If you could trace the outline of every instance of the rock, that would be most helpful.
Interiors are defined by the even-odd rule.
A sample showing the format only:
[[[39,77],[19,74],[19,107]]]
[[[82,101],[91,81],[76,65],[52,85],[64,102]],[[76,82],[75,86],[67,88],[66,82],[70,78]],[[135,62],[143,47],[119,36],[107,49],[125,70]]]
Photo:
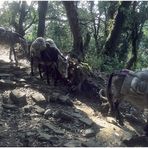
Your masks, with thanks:
[[[58,143],[59,139],[58,137],[47,134],[48,133],[39,132],[38,139],[40,141],[44,142],[45,141],[46,142],[47,141],[51,143],[52,145]]]
[[[23,92],[19,90],[13,90],[12,92],[11,90],[10,97],[10,98],[15,105],[23,106],[27,104],[26,98],[26,94]]]
[[[52,115],[52,110],[51,109],[47,109],[44,113],[44,115],[46,119],[50,116]]]
[[[66,95],[64,96],[65,95],[61,96],[57,99],[61,102],[59,103],[61,103],[65,105],[68,105],[73,106],[73,104],[69,97],[69,96]]]
[[[91,126],[93,124],[92,120],[88,119],[90,118],[83,117],[78,119],[80,120],[80,121],[89,126]]]
[[[84,132],[83,136],[89,138],[95,136],[96,133],[93,129],[89,128],[91,129],[86,129]]]
[[[17,80],[20,82],[26,82],[26,80],[21,78]]]
[[[46,109],[44,109],[39,106],[35,105],[34,107],[36,112],[40,114],[44,114],[45,110]]]
[[[25,88],[29,88],[31,86],[27,84],[24,85]]]
[[[2,79],[0,81],[0,89],[6,89],[15,88],[16,86],[16,82],[10,80]]]
[[[36,135],[36,133],[31,131],[27,132],[26,133],[27,138],[28,137],[32,137]]]
[[[87,141],[82,143],[82,147],[103,147],[103,143],[102,145],[98,140],[92,140],[94,139]]]
[[[113,123],[111,124],[117,125],[116,119],[112,117],[107,117],[106,119],[108,123]]]
[[[64,121],[69,122],[74,121],[74,118],[69,114],[61,110],[59,110],[55,112],[51,115],[55,118],[57,118],[63,121],[64,123]]]
[[[31,105],[27,105],[23,107],[24,112],[27,113],[31,113],[31,112],[33,108],[33,106]]]
[[[36,93],[32,95],[31,96],[33,100],[34,101],[38,104],[45,104],[46,102],[46,98],[40,93]]]
[[[13,110],[17,110],[19,108],[15,105],[9,104],[4,104],[3,102],[2,106],[3,108]]]
[[[79,113],[73,113],[71,114],[73,117],[80,118],[83,116]]]
[[[52,136],[51,135],[50,140],[53,145],[55,144],[55,145],[59,144],[59,138],[56,136]]]
[[[7,79],[5,78],[10,79],[10,77],[13,77],[13,74],[4,73],[0,73],[0,79]]]
[[[50,141],[51,135],[44,133],[40,132],[38,138],[39,141]]]
[[[62,95],[61,97],[60,93],[59,93],[55,92],[57,93],[52,93],[51,97],[50,95],[48,99],[50,103],[51,102],[54,102],[59,103],[65,105],[73,106],[73,102],[68,98],[70,97],[66,95]]]
[[[35,118],[39,118],[41,115],[37,113],[33,113],[29,115],[31,116],[29,117]]]
[[[80,141],[76,140],[72,140],[64,144],[65,147],[81,147],[82,145],[82,143]]]
[[[7,64],[3,65],[1,63],[0,68],[0,69],[5,70],[6,70],[10,69],[10,65],[5,65]]]
[[[57,128],[50,123],[43,123],[42,126],[44,128],[46,128],[51,131],[59,135],[64,135],[64,131],[61,130]]]

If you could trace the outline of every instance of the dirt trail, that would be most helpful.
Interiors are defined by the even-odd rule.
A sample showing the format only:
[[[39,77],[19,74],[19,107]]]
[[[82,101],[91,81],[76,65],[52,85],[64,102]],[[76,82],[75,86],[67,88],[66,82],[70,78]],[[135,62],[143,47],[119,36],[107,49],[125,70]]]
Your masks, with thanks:
[[[69,93],[67,87],[60,84],[54,87],[53,85],[49,86],[47,85],[45,80],[41,80],[38,76],[36,77],[30,77],[30,69],[29,62],[25,59],[19,59],[19,63],[18,67],[10,63],[9,58],[9,52],[8,48],[1,47],[0,50],[0,132],[0,146],[31,146],[29,147],[38,146],[87,146],[91,147],[96,146],[111,146],[144,146],[148,144],[148,139],[143,137],[141,141],[138,143],[128,140],[137,134],[139,135],[144,133],[141,129],[141,123],[133,126],[131,122],[125,121],[125,126],[121,127],[117,125],[115,119],[110,117],[104,117],[100,111],[101,107],[98,100],[95,98],[85,98],[80,96],[76,96]],[[127,142],[123,143],[124,139]]]

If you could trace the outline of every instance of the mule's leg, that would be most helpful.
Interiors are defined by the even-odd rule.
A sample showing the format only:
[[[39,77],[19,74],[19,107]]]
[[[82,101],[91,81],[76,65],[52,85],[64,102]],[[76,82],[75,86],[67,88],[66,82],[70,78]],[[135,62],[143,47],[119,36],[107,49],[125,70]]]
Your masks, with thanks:
[[[148,120],[147,118],[147,122],[145,127],[144,128],[145,134],[148,138]]]
[[[46,74],[47,84],[50,85],[49,74],[49,67],[46,63],[45,69],[46,67]]]
[[[38,66],[39,74],[40,74],[40,78],[43,79],[41,68],[42,68],[42,66],[39,62]]]
[[[18,65],[18,62],[16,54],[15,49],[13,48],[14,60],[15,58],[16,65]]]
[[[18,62],[15,50],[13,46],[11,46],[10,49],[10,59],[12,62],[12,52],[14,56],[14,59],[17,66],[18,64]]]
[[[31,57],[31,63],[30,61],[31,67],[31,75],[33,76],[34,75],[33,68],[34,60],[32,55]]]
[[[10,48],[9,58],[12,63],[12,54],[13,50],[11,46]]]
[[[57,68],[55,64],[52,64],[50,67],[51,74],[52,78],[54,81],[54,86],[58,85],[57,84],[57,83],[59,76]]]
[[[119,103],[120,103],[117,99],[114,103],[114,108],[115,106],[114,110],[115,108],[115,115],[116,119],[119,123],[119,124],[123,126],[124,125],[123,121],[123,117],[122,117],[119,107]]]
[[[145,116],[146,114],[147,120],[146,125],[144,127],[145,134],[148,138],[148,109],[144,110],[144,112]]]

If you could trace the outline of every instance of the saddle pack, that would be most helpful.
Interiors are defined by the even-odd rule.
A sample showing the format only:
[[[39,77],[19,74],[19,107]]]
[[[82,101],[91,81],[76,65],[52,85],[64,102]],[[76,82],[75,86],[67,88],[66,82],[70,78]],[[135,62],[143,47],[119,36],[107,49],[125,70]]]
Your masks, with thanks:
[[[136,94],[136,96],[141,95],[139,96],[143,95],[142,96],[148,95],[148,70],[138,71],[136,71],[136,72],[125,69],[123,69],[122,71],[121,69],[121,74],[124,74],[125,75],[125,79],[124,80],[121,88],[121,92],[120,93],[124,95],[130,94],[135,96]]]

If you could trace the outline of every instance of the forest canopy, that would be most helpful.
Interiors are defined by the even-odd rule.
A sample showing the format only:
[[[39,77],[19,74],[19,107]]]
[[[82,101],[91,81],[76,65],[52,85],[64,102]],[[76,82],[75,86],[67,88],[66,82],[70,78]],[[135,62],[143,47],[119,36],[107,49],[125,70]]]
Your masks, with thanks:
[[[86,62],[94,69],[98,69],[109,72],[115,69],[127,68],[135,70],[136,69],[141,69],[148,66],[148,20],[148,2],[144,1],[74,1],[31,1],[31,3],[24,1],[4,1],[0,8],[0,21],[1,27],[18,32],[28,40],[26,41],[32,41],[39,36],[42,36],[46,38],[52,38],[55,42],[59,49],[66,53],[70,52],[77,58],[81,61]]]

